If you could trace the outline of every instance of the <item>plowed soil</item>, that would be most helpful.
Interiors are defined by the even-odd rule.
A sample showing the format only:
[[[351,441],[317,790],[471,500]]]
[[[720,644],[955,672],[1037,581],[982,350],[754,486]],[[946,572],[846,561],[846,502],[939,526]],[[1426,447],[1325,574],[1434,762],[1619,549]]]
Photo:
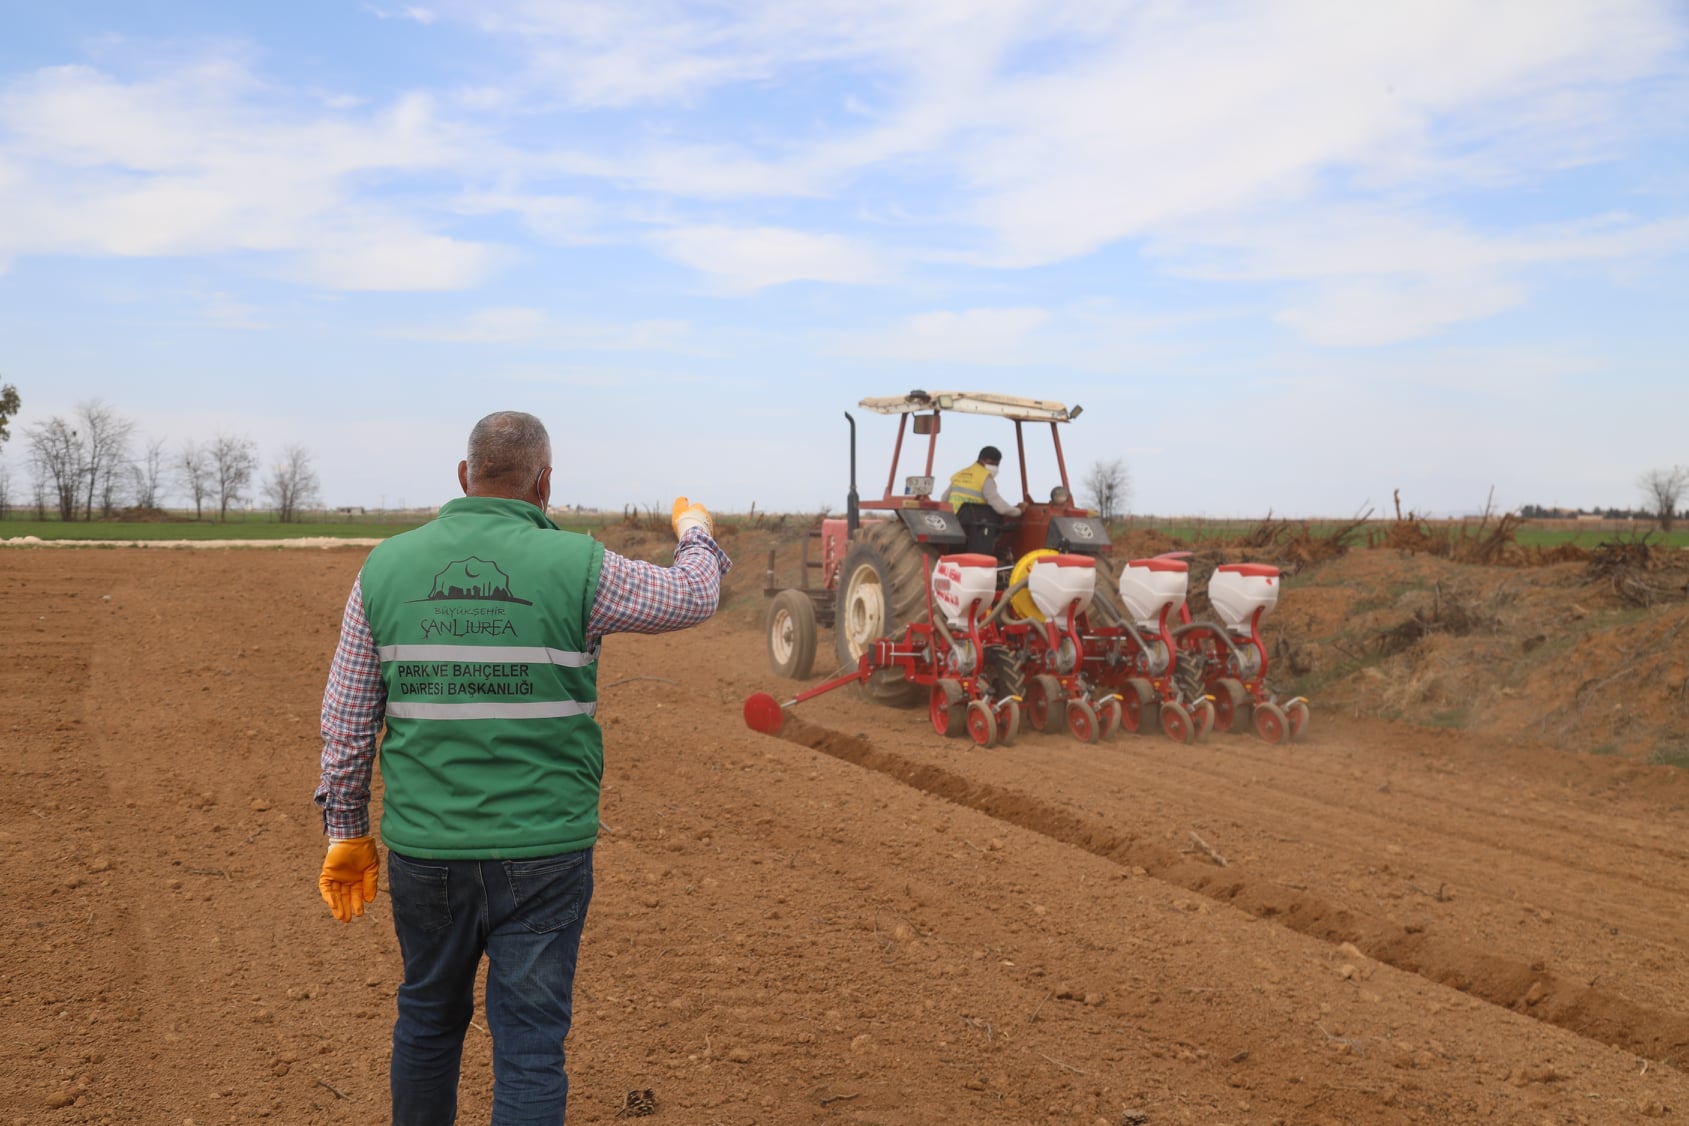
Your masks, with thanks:
[[[841,691],[802,705],[779,739],[747,731],[740,705],[749,692],[792,688],[769,677],[757,615],[762,559],[736,549],[735,602],[711,624],[678,636],[608,640],[600,675],[607,766],[596,897],[587,922],[571,1040],[572,1123],[619,1123],[629,1091],[652,1091],[659,1123],[1183,1123],[1617,1123],[1689,1120],[1689,771],[1610,754],[1388,722],[1315,704],[1308,741],[1281,747],[1234,735],[1191,746],[1121,735],[1097,746],[1037,733],[988,752],[935,735],[923,713],[874,708]],[[336,924],[318,897],[317,710],[342,606],[364,550],[14,550],[0,552],[3,911],[0,915],[0,1123],[385,1123],[386,1067],[399,963],[385,895],[353,925]],[[486,1121],[490,1099],[489,1042],[478,1021],[468,1034],[461,1121]]]

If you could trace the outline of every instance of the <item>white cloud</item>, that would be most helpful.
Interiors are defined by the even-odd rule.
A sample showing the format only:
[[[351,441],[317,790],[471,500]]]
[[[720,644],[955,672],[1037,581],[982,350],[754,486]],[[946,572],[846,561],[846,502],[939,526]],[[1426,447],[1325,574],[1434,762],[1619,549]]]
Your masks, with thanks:
[[[333,245],[322,245],[300,254],[290,272],[301,280],[330,289],[404,291],[457,290],[478,287],[499,265],[505,254],[493,248],[420,232],[393,231],[358,235]]]
[[[1274,318],[1317,345],[1352,347],[1383,345],[1421,337],[1459,322],[1483,318],[1519,305],[1526,299],[1523,287],[1487,278],[1441,278],[1413,282],[1358,280],[1321,287],[1309,302],[1284,310]]]
[[[614,147],[559,149],[536,158],[555,174],[607,180],[678,201],[863,198],[881,215],[929,215],[899,258],[1014,269],[1064,262],[1128,239],[1146,239],[1166,265],[1196,277],[1275,282],[1349,276],[1351,284],[1295,296],[1279,318],[1317,340],[1392,340],[1429,332],[1528,300],[1528,272],[1542,265],[1674,252],[1683,246],[1680,220],[1619,222],[1612,230],[1509,231],[1503,218],[1478,231],[1447,198],[1454,191],[1492,191],[1612,157],[1649,128],[1637,100],[1662,97],[1639,83],[1667,73],[1686,42],[1682,15],[1658,1],[1506,0],[1479,6],[1456,0],[1392,7],[1291,2],[1248,4],[758,0],[723,8],[673,0],[634,6],[600,0],[462,0],[442,10],[523,46],[529,66],[506,84],[506,98],[607,108],[662,104],[687,114],[719,90],[775,96],[786,80],[826,73],[833,96],[787,126],[776,112],[725,125],[694,111],[698,129],[642,131]],[[750,240],[751,261],[731,263],[721,227],[661,237],[670,255],[742,292],[796,276],[859,281],[855,267],[786,268],[788,261],[826,261],[824,230]],[[938,249],[937,233],[972,227],[972,240]],[[891,187],[880,174],[918,172],[915,191]],[[1337,314],[1360,318],[1349,331],[1330,323]],[[1358,196],[1379,201],[1369,214],[1351,205]]]
[[[480,282],[499,261],[498,250],[433,232],[392,202],[378,202],[362,186],[369,175],[433,173],[465,159],[466,141],[439,122],[431,99],[414,93],[363,115],[268,108],[261,85],[237,62],[215,58],[146,80],[123,82],[87,67],[51,67],[23,77],[0,94],[0,255],[64,253],[179,257],[255,250],[292,257],[280,269],[317,284],[359,289],[458,288]]]
[[[630,322],[560,320],[545,310],[531,307],[499,307],[478,309],[454,324],[420,326],[395,330],[392,335],[413,339],[458,343],[531,344],[566,350],[638,351],[643,350],[675,350],[686,343],[690,327],[683,321],[655,319]]]
[[[882,280],[888,272],[884,263],[872,249],[841,236],[811,234],[786,228],[760,227],[695,226],[672,228],[650,236],[654,245],[666,255],[710,277],[724,292],[743,293],[795,281],[815,281],[861,284]]]
[[[1053,320],[1049,311],[1035,308],[996,308],[930,312],[913,316],[887,333],[850,342],[841,349],[846,354],[924,362],[972,363],[994,365],[1019,365],[1028,362],[1030,338]]]
[[[558,245],[578,245],[604,242],[608,236],[602,228],[606,220],[605,209],[589,197],[501,190],[467,192],[458,198],[455,207],[462,213],[476,215],[511,213],[517,215],[528,229],[546,241]]]
[[[1106,374],[1166,365],[1179,349],[1166,335],[1188,318],[1150,318],[1128,314],[1110,302],[1089,302],[1056,309],[1029,307],[1001,307],[927,311],[907,318],[885,330],[839,338],[829,349],[837,355],[921,363],[1036,368]]]
[[[368,5],[373,16],[433,26],[430,36],[477,28],[517,54],[509,73],[468,73],[451,93],[413,93],[369,109],[352,93],[288,92],[227,52],[131,81],[86,66],[39,69],[0,89],[0,263],[20,254],[198,255],[250,250],[287,257],[278,270],[346,287],[451,288],[480,284],[504,257],[461,233],[464,219],[509,213],[552,246],[641,241],[737,295],[800,279],[857,285],[909,279],[915,266],[1023,269],[1071,261],[1126,242],[1149,248],[1156,266],[1204,280],[1318,284],[1290,291],[1279,319],[1316,339],[1388,340],[1436,330],[1529,300],[1532,272],[1548,264],[1622,260],[1683,249],[1686,231],[1658,199],[1642,217],[1603,224],[1571,210],[1557,225],[1522,229],[1483,195],[1624,154],[1640,135],[1682,129],[1680,70],[1686,30],[1681,10],[1662,0],[1434,0],[1399,6],[1229,0],[749,0],[729,5],[673,0],[444,0],[424,6]],[[769,203],[802,200],[801,222]],[[384,235],[360,232],[366,215]]]
[[[370,4],[364,4],[364,10],[382,20],[408,20],[425,25],[432,25],[439,17],[434,11],[418,6],[409,6],[395,10],[389,10]]]

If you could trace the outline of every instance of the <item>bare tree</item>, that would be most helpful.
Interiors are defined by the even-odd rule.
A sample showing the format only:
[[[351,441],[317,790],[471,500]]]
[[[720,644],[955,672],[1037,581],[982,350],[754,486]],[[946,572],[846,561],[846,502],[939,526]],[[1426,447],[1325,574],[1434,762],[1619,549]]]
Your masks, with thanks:
[[[144,510],[157,508],[162,495],[167,459],[165,439],[152,439],[147,441],[139,458],[131,464],[135,504]]]
[[[1094,463],[1082,482],[1096,506],[1099,518],[1106,522],[1117,518],[1125,513],[1131,490],[1130,477],[1123,459]]]
[[[12,474],[10,465],[4,461],[0,461],[0,520],[9,519],[14,499],[12,493]]]
[[[280,523],[295,522],[299,510],[317,501],[319,485],[310,453],[303,445],[295,444],[286,447],[282,459],[271,466],[270,475],[263,485],[263,492],[275,507]]]
[[[61,522],[74,521],[82,480],[88,476],[83,442],[76,429],[63,419],[56,416],[44,422],[32,424],[25,432],[31,448],[31,465],[41,502],[49,493],[56,496]]]
[[[212,494],[213,485],[209,453],[205,448],[189,440],[177,453],[173,467],[183,488],[191,498],[195,506],[196,520],[203,518],[203,504]]]
[[[77,421],[80,425],[83,451],[83,470],[86,475],[84,518],[91,521],[96,494],[101,498],[102,514],[109,516],[113,510],[123,474],[121,470],[128,462],[128,445],[134,429],[133,422],[119,415],[99,399],[94,399],[78,405]]]
[[[48,489],[46,475],[38,471],[35,462],[32,456],[32,473],[30,491],[30,502],[34,512],[34,518],[38,521],[45,521],[46,517]]]
[[[1689,468],[1677,466],[1669,470],[1657,469],[1646,471],[1638,480],[1638,485],[1644,497],[1644,507],[1654,515],[1662,532],[1670,533],[1673,529],[1676,515],[1685,493],[1689,488]]]
[[[229,505],[242,499],[257,467],[256,446],[250,438],[222,434],[216,437],[206,452],[212,486],[219,505],[219,520],[225,522]]]

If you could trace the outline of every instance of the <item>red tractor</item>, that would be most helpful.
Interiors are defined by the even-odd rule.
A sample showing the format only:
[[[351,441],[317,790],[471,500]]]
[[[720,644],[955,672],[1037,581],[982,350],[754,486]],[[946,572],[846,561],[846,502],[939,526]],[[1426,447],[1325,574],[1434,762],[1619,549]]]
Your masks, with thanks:
[[[819,626],[834,626],[838,663],[854,664],[873,641],[925,616],[927,575],[940,555],[964,551],[970,538],[959,516],[939,496],[934,470],[943,414],[949,412],[997,417],[1013,422],[1022,515],[1005,521],[990,550],[1007,568],[1030,551],[1046,548],[1094,556],[1110,547],[1106,529],[1088,510],[1074,506],[1057,427],[1077,417],[1083,409],[1054,402],[983,393],[917,391],[901,396],[863,399],[860,407],[900,419],[884,494],[877,499],[859,499],[856,480],[855,419],[847,412],[851,433],[851,480],[845,516],[825,518],[805,543],[802,586],[783,589],[776,584],[771,553],[766,592],[774,598],[769,615],[769,656],[775,673],[800,680],[811,673]],[[1026,424],[1048,424],[1060,482],[1053,501],[1033,500],[1026,469]],[[904,478],[902,491],[896,490],[907,437],[926,438],[922,472]],[[899,684],[889,692],[870,684],[870,695],[895,703],[912,694]],[[864,513],[888,513],[889,518],[862,518]]]
[[[1016,563],[1031,554],[1096,557],[1110,546],[1103,522],[1073,503],[1058,428],[1082,412],[1056,402],[982,393],[914,391],[902,396],[863,399],[860,407],[900,419],[890,469],[880,498],[861,499],[857,491],[855,419],[850,415],[851,477],[845,516],[825,519],[805,542],[801,586],[779,587],[771,552],[766,591],[771,596],[766,643],[773,672],[797,680],[811,675],[821,626],[833,626],[837,664],[853,671],[800,697],[856,680],[877,703],[905,706],[929,703],[935,723],[979,700],[989,705],[998,721],[998,737],[1012,738],[1022,696],[1024,653],[1006,643],[1001,629],[989,622],[982,634],[977,626],[993,600],[962,615],[955,607],[935,617],[930,596],[939,559],[969,557],[966,570],[988,565],[1002,591]],[[970,529],[935,488],[937,447],[945,413],[991,416],[1014,424],[1013,464],[1018,467],[1021,515]],[[1027,473],[1027,429],[1047,425],[1060,482],[1047,500],[1034,499]],[[906,442],[913,435],[920,472],[899,478]],[[1009,702],[1015,703],[1013,725],[1009,724]],[[950,636],[952,625],[964,638]]]
[[[767,650],[775,673],[798,680],[810,676],[821,625],[833,626],[840,674],[783,704],[763,692],[746,701],[746,721],[757,730],[778,731],[785,707],[854,682],[878,703],[927,706],[935,731],[952,736],[967,732],[981,747],[1014,741],[1023,716],[1038,731],[1064,730],[1093,743],[1115,731],[1160,732],[1183,744],[1248,721],[1271,743],[1299,735],[1307,723],[1306,700],[1279,701],[1266,684],[1266,651],[1257,626],[1276,598],[1277,569],[1255,564],[1222,565],[1208,588],[1221,622],[1193,622],[1186,604],[1188,565],[1179,555],[1132,560],[1117,571],[1104,524],[1072,503],[1058,427],[1081,413],[1057,403],[989,394],[915,391],[904,396],[861,400],[863,408],[900,417],[890,472],[880,499],[860,500],[856,486],[855,421],[851,414],[851,484],[845,517],[826,519],[805,543],[802,586],[782,589],[775,582],[775,554],[769,556]],[[952,506],[935,495],[934,465],[942,418],[946,412],[994,416],[1013,422],[1021,493],[1019,515],[1004,521],[985,504]],[[1027,478],[1026,424],[1048,423],[1060,482],[1047,502],[1034,500]],[[924,473],[904,477],[903,492],[894,492],[906,437],[926,437]],[[889,514],[863,520],[862,510]]]

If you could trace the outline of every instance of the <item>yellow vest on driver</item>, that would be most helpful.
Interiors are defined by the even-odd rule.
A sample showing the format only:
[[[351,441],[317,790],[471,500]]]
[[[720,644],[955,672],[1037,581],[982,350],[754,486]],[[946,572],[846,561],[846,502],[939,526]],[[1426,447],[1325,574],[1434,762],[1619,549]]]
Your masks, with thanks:
[[[953,510],[959,510],[964,504],[988,504],[982,488],[989,475],[984,464],[976,461],[952,476],[948,496],[949,502]]]

